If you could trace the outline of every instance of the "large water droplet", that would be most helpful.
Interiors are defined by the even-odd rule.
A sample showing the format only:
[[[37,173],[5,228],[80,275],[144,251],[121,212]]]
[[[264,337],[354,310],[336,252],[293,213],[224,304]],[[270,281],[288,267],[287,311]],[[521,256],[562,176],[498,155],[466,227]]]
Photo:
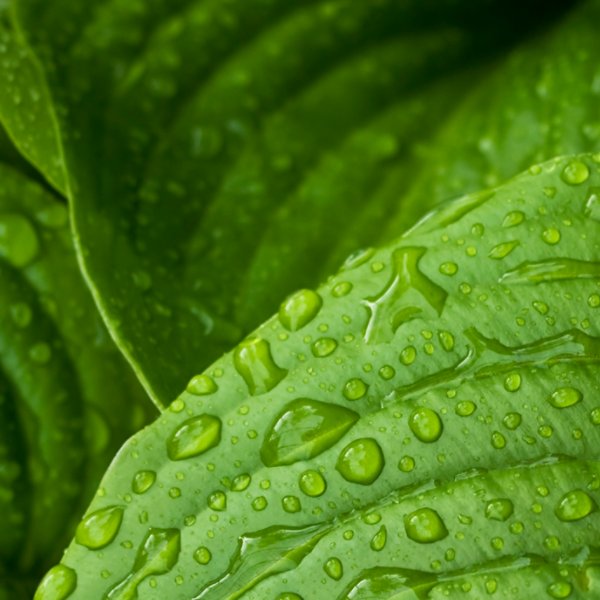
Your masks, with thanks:
[[[171,460],[182,460],[197,456],[203,453],[219,444],[221,436],[221,422],[218,417],[206,414],[191,418],[186,421],[175,430],[167,442],[167,451],[168,455]]]
[[[218,387],[214,380],[209,376],[205,374],[201,374],[193,377],[189,382],[186,388],[186,391],[191,394],[200,396],[213,394],[217,391]]]
[[[324,570],[326,574],[334,580],[338,580],[342,578],[343,574],[343,566],[340,560],[335,557],[331,557],[325,562],[324,566]]]
[[[279,311],[279,319],[283,326],[290,331],[296,331],[302,328],[314,319],[318,313],[322,305],[322,298],[315,292],[308,289],[302,289],[287,298],[281,305]]]
[[[411,430],[417,439],[425,443],[431,443],[437,441],[440,437],[443,431],[443,424],[438,414],[431,409],[424,407],[419,407],[411,413],[408,423]]]
[[[64,565],[60,564],[51,568],[45,575],[35,593],[34,600],[64,600],[73,593],[76,588],[77,582],[77,576],[74,570]]]
[[[0,255],[14,266],[19,268],[24,267],[31,263],[36,257],[39,251],[39,240],[36,232],[33,226],[28,219],[19,214],[11,213],[0,214]]]
[[[586,492],[582,490],[572,490],[564,495],[559,502],[555,510],[555,514],[560,520],[568,522],[577,521],[586,517],[597,509],[597,505],[591,496]]]
[[[341,475],[348,481],[363,485],[368,485],[374,482],[378,478],[382,471],[385,463],[383,452],[377,441],[372,438],[360,438],[352,442],[345,447],[340,454],[336,464],[336,468]]]
[[[443,521],[437,512],[430,508],[421,508],[404,517],[404,525],[407,536],[412,540],[421,543],[432,543],[443,539],[448,535],[448,531]]]
[[[119,506],[109,506],[98,510],[84,517],[77,527],[75,537],[75,541],[79,544],[93,550],[101,549],[111,543],[117,534],[120,528],[123,516],[123,508]]]
[[[326,482],[322,475],[317,470],[307,470],[300,475],[299,482],[299,487],[304,494],[311,497],[317,497],[323,494],[326,490]]]
[[[344,407],[305,398],[301,398],[291,402],[278,414],[266,435],[260,451],[261,459],[266,466],[272,466],[289,465],[301,460],[307,460],[316,456],[330,447],[343,437],[359,418],[357,413]]]
[[[551,598],[560,599],[568,598],[572,592],[572,586],[569,582],[563,581],[551,583],[547,588],[547,592]]]
[[[491,520],[505,521],[513,514],[514,508],[512,501],[506,498],[497,498],[499,499],[494,499],[488,502],[485,509],[485,517]]]
[[[561,179],[569,185],[577,185],[585,182],[589,178],[590,172],[588,167],[584,162],[575,159],[570,161],[564,168],[561,174]]]
[[[547,398],[548,402],[555,408],[568,408],[580,402],[583,398],[583,394],[577,389],[570,387],[562,387],[555,390],[550,397]]]
[[[288,371],[276,365],[272,357],[269,343],[265,340],[261,338],[251,338],[240,343],[234,351],[234,364],[237,371],[241,375],[245,382],[251,395],[259,395],[268,392],[277,386],[285,377]]]
[[[108,600],[133,600],[138,597],[137,590],[138,585],[146,578],[152,575],[160,575],[169,572],[178,561],[181,546],[179,529],[168,529],[150,528],[138,551],[132,570],[124,579],[111,589],[107,596]]]

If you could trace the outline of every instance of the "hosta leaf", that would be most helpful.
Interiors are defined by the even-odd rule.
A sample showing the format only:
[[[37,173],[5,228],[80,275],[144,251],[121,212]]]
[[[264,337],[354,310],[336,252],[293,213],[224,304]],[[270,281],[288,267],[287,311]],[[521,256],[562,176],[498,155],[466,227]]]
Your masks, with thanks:
[[[0,536],[0,556],[5,563],[6,572],[0,567],[0,581],[17,576],[21,572],[32,573],[55,560],[63,542],[71,536],[78,515],[87,502],[115,451],[127,436],[145,423],[150,415],[143,392],[116,350],[97,313],[79,272],[71,240],[67,207],[45,188],[27,176],[28,168],[13,154],[13,167],[0,162],[0,389],[0,507],[5,525]]]
[[[337,240],[354,247],[349,216],[361,209],[362,195],[337,188],[327,203],[313,193],[328,189],[329,174],[339,170],[338,151],[353,157],[342,170],[346,175],[363,168],[366,175],[349,179],[365,190],[395,166],[409,167],[415,147],[446,117],[448,104],[465,92],[478,69],[435,87],[434,82],[465,67],[490,63],[484,59],[541,21],[539,12],[525,18],[521,3],[421,2],[331,0],[324,2],[289,0],[120,1],[100,2],[17,0],[5,27],[8,82],[0,113],[13,113],[17,102],[36,118],[35,135],[13,116],[1,117],[22,150],[72,201],[77,244],[83,267],[110,329],[158,404],[168,402],[201,363],[204,367],[275,310],[278,300],[296,287],[314,285],[322,273],[318,268]],[[381,205],[358,241],[374,241],[389,216]],[[23,97],[25,88],[44,98],[50,93],[53,105],[42,112],[33,99]],[[53,170],[63,165],[65,182]],[[514,22],[514,6],[523,17]]]
[[[595,597],[599,590],[597,536],[600,520],[599,406],[598,401],[600,219],[597,212],[600,156],[578,155],[541,164],[503,185],[446,204],[388,247],[353,255],[341,271],[315,292],[302,290],[282,303],[281,312],[189,384],[158,420],[127,442],[110,468],[79,530],[84,533],[97,516],[121,511],[118,527],[108,526],[101,551],[73,540],[60,566],[77,582],[69,598],[301,598],[484,597]],[[56,594],[62,581],[51,572],[42,585]]]

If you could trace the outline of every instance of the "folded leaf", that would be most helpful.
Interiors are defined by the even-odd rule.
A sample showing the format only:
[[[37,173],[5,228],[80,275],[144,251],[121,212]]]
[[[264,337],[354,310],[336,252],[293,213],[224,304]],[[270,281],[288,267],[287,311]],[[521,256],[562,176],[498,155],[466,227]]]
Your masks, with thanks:
[[[186,389],[154,423],[128,441],[114,461],[60,566],[46,577],[36,598],[263,598],[480,597],[493,593],[502,598],[563,597],[595,598],[599,591],[597,537],[600,524],[600,410],[598,388],[600,351],[599,218],[600,155],[576,155],[540,164],[505,184],[444,205],[390,246],[351,256],[343,269],[315,292],[302,290],[282,303],[280,312],[204,373],[193,378]],[[98,549],[85,541],[91,536],[98,540]]]
[[[539,16],[514,20],[512,8],[523,3],[419,2],[332,0],[325,2],[298,0],[214,0],[138,2],[97,2],[16,0],[5,34],[9,63],[0,114],[20,148],[72,202],[77,248],[95,297],[112,332],[158,405],[168,402],[200,365],[206,366],[273,311],[280,296],[300,286],[314,285],[322,274],[318,268],[337,239],[354,244],[346,232],[351,214],[361,209],[361,195],[335,193],[327,203],[297,190],[313,171],[328,172],[341,145],[359,129],[351,144],[360,168],[371,174],[356,183],[366,189],[392,165],[406,164],[416,146],[444,117],[449,102],[469,88],[466,82],[422,89],[440,77],[467,65],[479,64],[540,21]],[[376,222],[359,238],[373,240],[389,217],[381,207]],[[368,125],[394,104],[388,120]],[[30,112],[36,128],[31,133],[22,121]],[[281,231],[290,234],[284,247],[279,244]],[[308,236],[297,231],[298,213]]]

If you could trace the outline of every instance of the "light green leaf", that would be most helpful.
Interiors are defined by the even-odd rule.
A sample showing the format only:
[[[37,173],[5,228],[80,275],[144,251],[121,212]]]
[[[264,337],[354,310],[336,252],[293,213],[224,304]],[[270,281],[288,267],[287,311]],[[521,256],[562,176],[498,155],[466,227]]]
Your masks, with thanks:
[[[159,419],[126,443],[109,469],[81,527],[85,529],[97,511],[124,508],[118,531],[110,527],[110,543],[98,551],[72,541],[62,563],[78,580],[70,598],[280,598],[461,597],[481,598],[494,592],[498,598],[562,597],[595,598],[599,589],[597,534],[600,523],[600,406],[598,396],[600,349],[600,279],[600,220],[595,209],[600,178],[600,155],[580,155],[548,161],[496,188],[446,204],[388,247],[352,256],[341,271],[315,292],[284,301],[280,314],[266,322],[250,338],[198,376]],[[347,421],[350,410],[361,417],[344,431],[332,432],[329,418],[316,422],[306,399]],[[174,456],[171,447],[181,433],[192,452]],[[539,264],[552,265],[543,278],[512,275],[539,271]],[[279,430],[288,435],[295,452],[273,440]],[[301,416],[306,414],[310,446],[302,438]],[[314,348],[333,347],[323,339],[336,341],[332,352],[313,352]],[[284,422],[287,413],[298,428],[297,434]],[[50,591],[56,579],[49,574],[43,585]],[[193,422],[213,424],[192,429]],[[281,452],[284,462],[271,460]]]
[[[158,405],[168,402],[200,365],[206,366],[276,309],[276,303],[295,288],[315,285],[326,271],[320,269],[338,242],[343,246],[330,260],[335,261],[351,247],[376,240],[397,197],[372,206],[363,231],[358,231],[352,215],[359,215],[372,187],[390,171],[409,179],[416,147],[447,117],[448,107],[469,89],[471,80],[490,67],[489,56],[541,21],[539,14],[514,20],[512,6],[521,10],[523,2],[421,2],[330,0],[323,2],[300,0],[182,0],[89,2],[16,0],[8,22],[6,49],[14,80],[0,105],[0,113],[18,146],[71,200],[80,261],[108,327]],[[51,95],[52,104],[37,116],[36,136],[13,119],[15,97],[21,88]],[[64,184],[52,169],[63,167]]]

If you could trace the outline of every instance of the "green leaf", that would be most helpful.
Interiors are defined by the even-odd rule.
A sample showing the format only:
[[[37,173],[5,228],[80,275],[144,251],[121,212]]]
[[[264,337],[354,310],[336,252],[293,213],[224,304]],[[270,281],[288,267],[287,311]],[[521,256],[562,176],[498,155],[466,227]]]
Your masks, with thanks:
[[[5,524],[0,535],[0,557],[11,575],[43,571],[58,558],[61,545],[71,537],[78,516],[97,486],[100,476],[125,438],[148,421],[150,414],[145,395],[117,351],[94,307],[79,271],[70,234],[68,208],[43,186],[28,177],[29,169],[8,147],[5,137],[0,154],[13,157],[13,167],[0,162],[0,336],[0,506]],[[4,579],[4,569],[0,567],[0,580]]]
[[[298,287],[315,285],[325,272],[320,267],[339,242],[343,247],[330,260],[336,260],[357,244],[376,241],[396,197],[374,206],[363,232],[351,217],[360,213],[371,188],[390,171],[410,175],[415,148],[447,117],[448,106],[465,93],[471,80],[490,67],[490,56],[542,22],[538,13],[515,21],[512,10],[523,3],[432,1],[409,3],[385,0],[375,2],[283,0],[181,0],[92,2],[17,0],[6,19],[7,86],[0,104],[0,116],[19,147],[72,202],[77,246],[84,272],[112,334],[159,406],[169,401],[200,365],[206,366],[276,309],[279,299]],[[18,119],[31,112],[40,124],[31,132]],[[42,102],[21,99],[26,91],[36,91]],[[13,110],[18,96],[24,110]]]
[[[189,386],[154,423],[127,442],[109,469],[81,527],[85,530],[97,512],[124,508],[118,531],[110,527],[111,542],[98,551],[72,541],[61,564],[78,578],[72,598],[276,598],[465,597],[567,597],[595,598],[599,589],[597,535],[600,524],[600,407],[598,403],[600,218],[597,209],[600,180],[600,155],[577,155],[542,163],[501,186],[445,204],[390,246],[351,256],[342,270],[319,289],[285,300],[279,313],[254,332],[253,336],[191,380]],[[171,445],[183,436],[191,453],[173,455]],[[51,573],[42,585],[52,591],[55,579]],[[337,411],[341,429],[331,428]],[[284,462],[271,460],[281,452]]]

